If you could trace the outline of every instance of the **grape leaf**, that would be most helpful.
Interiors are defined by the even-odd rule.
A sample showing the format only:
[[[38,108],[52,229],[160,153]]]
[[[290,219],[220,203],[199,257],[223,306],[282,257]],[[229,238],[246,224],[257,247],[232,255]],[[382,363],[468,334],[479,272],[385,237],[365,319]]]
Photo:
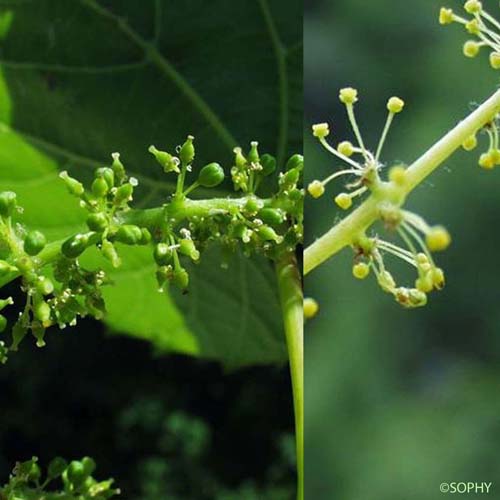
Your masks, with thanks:
[[[85,216],[57,178],[58,171],[65,169],[79,178],[88,181],[94,168],[109,163],[111,151],[120,151],[126,168],[141,181],[135,206],[154,206],[169,197],[173,179],[163,174],[147,152],[149,144],[171,150],[189,134],[196,136],[197,166],[216,160],[229,168],[234,145],[259,139],[261,151],[277,154],[280,160],[302,148],[302,90],[301,3],[297,1],[265,0],[239,2],[192,0],[109,1],[79,0],[0,0],[0,188],[17,190],[27,224],[45,231],[53,239],[78,231]],[[153,263],[147,249],[122,248],[124,267],[111,272],[116,285],[107,288],[105,293],[109,312],[106,320],[111,329],[151,341],[160,350],[172,350],[222,361],[231,366],[282,361],[286,355],[272,266],[264,261],[232,256],[227,270],[221,269],[219,251],[214,247],[191,272],[192,284],[189,296],[159,294],[155,283]],[[96,255],[85,258],[88,265],[104,265]]]

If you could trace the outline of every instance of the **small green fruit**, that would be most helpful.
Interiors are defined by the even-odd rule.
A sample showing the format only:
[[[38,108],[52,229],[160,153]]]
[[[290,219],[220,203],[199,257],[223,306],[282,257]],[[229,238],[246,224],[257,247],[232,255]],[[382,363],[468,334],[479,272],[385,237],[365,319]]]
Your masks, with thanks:
[[[109,190],[108,184],[105,179],[101,177],[97,177],[93,182],[91,187],[93,195],[97,198],[102,198],[106,196]]]
[[[184,292],[187,288],[189,284],[189,276],[187,272],[184,268],[180,268],[173,271],[172,282],[176,286]]]
[[[27,254],[31,256],[37,255],[45,246],[47,242],[45,235],[39,231],[35,230],[29,232],[26,236],[24,242],[24,249]]]
[[[116,240],[122,243],[129,245],[135,245],[140,243],[142,239],[143,235],[140,227],[133,225],[121,225],[114,236]]]
[[[108,220],[107,216],[103,213],[93,213],[88,216],[86,223],[90,230],[98,232],[103,232],[108,226]]]
[[[218,185],[223,182],[224,178],[224,170],[219,164],[214,162],[206,165],[202,168],[199,174],[198,178],[198,182],[201,186],[210,188]]]
[[[266,224],[273,225],[273,226],[281,224],[284,222],[285,218],[283,211],[278,209],[268,208],[262,208],[258,213],[258,218],[262,220]]]
[[[155,247],[153,255],[156,263],[160,266],[166,266],[171,263],[173,253],[169,245],[165,243],[158,243]]]
[[[114,186],[114,172],[112,168],[104,167],[102,168],[98,168],[95,173],[95,177],[98,178],[103,178],[106,182],[109,189],[112,189]]]
[[[133,192],[133,187],[130,183],[126,183],[117,189],[116,194],[115,192],[114,203],[115,205],[119,205],[125,202],[127,202],[131,200]]]
[[[195,149],[193,144],[194,136],[189,135],[184,143],[181,148],[179,154],[181,161],[185,166],[191,164],[194,159],[195,155]]]
[[[260,161],[262,168],[261,174],[264,176],[268,176],[275,172],[276,168],[277,165],[276,160],[273,156],[268,154],[265,154],[261,156]]]
[[[17,205],[17,198],[16,193],[10,191],[0,192],[0,215],[3,217],[10,217],[15,209]]]
[[[286,170],[288,171],[294,169],[298,169],[300,172],[303,168],[304,164],[304,159],[302,155],[298,154],[295,154],[289,158],[286,164]]]

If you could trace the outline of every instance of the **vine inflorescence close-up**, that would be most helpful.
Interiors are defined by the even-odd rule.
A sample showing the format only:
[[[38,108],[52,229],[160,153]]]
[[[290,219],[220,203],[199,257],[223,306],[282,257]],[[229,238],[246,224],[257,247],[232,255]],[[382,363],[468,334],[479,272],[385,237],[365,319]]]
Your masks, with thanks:
[[[475,149],[478,144],[478,132],[484,132],[489,138],[488,150],[480,155],[478,162],[481,167],[488,170],[500,164],[498,117],[500,106],[500,92],[496,93],[475,110],[418,159],[408,166],[400,163],[388,166],[380,160],[382,150],[395,115],[403,111],[405,103],[400,97],[391,97],[387,102],[388,115],[377,146],[373,151],[366,147],[355,116],[354,106],[358,99],[358,91],[350,86],[340,90],[339,99],[345,105],[349,121],[356,143],[345,140],[334,146],[327,141],[330,131],[328,122],[312,125],[313,134],[325,149],[344,164],[341,169],[329,175],[323,180],[313,180],[308,186],[307,191],[314,199],[323,196],[327,184],[342,177],[350,178],[343,191],[334,196],[334,201],[341,210],[350,210],[355,199],[370,193],[354,211],[306,248],[304,255],[304,270],[306,274],[347,245],[354,250],[353,276],[361,280],[373,272],[382,290],[393,295],[397,302],[409,309],[427,304],[429,291],[442,289],[445,284],[445,272],[435,263],[434,252],[445,250],[451,242],[451,236],[443,225],[430,225],[419,215],[403,208],[408,194],[460,147],[467,151]],[[476,36],[478,40],[468,40],[462,49],[466,57],[475,57],[482,47],[490,47],[490,65],[495,69],[500,69],[500,23],[484,10],[480,1],[468,0],[463,8],[472,18],[466,19],[443,7],[439,14],[439,23],[445,25],[456,22],[464,25],[468,33]],[[386,264],[385,256],[396,257],[416,270],[415,282],[409,286],[399,286]],[[386,230],[399,236],[402,245],[382,238],[377,231],[367,234],[373,224],[380,221]],[[309,297],[304,310],[306,318],[314,316],[319,308],[317,302]],[[389,166],[387,179],[382,181],[381,172]]]
[[[0,345],[0,360],[5,363],[9,351],[15,351],[28,332],[32,333],[39,348],[45,345],[45,330],[54,324],[61,328],[76,324],[77,318],[88,315],[101,320],[106,312],[101,287],[112,284],[102,269],[85,269],[78,260],[86,250],[95,247],[115,268],[121,265],[119,245],[151,245],[159,292],[163,292],[171,283],[182,292],[188,291],[189,276],[184,259],[199,263],[201,252],[211,243],[219,243],[230,252],[241,248],[245,255],[262,254],[274,261],[294,253],[303,236],[303,191],[300,185],[304,159],[298,154],[291,157],[281,172],[277,167],[276,159],[268,154],[259,155],[258,142],[253,142],[246,156],[239,147],[234,149],[234,163],[230,172],[235,191],[242,194],[238,197],[192,199],[188,196],[199,187],[214,188],[225,180],[225,170],[216,162],[209,163],[196,172],[196,178],[188,186],[187,181],[194,169],[195,149],[192,136],[188,136],[185,142],[172,154],[152,146],[148,149],[166,174],[176,175],[177,179],[175,191],[161,207],[146,209],[132,209],[131,204],[138,180],[128,176],[118,153],[113,153],[111,166],[97,169],[89,189],[64,170],[59,176],[87,213],[86,230],[59,241],[48,242],[44,234],[36,229],[27,228],[22,222],[23,209],[17,203],[16,193],[10,191],[0,192],[0,240],[2,251],[0,265],[1,283],[5,284],[18,277],[26,294],[26,304],[12,328],[12,342],[8,348],[4,340]],[[268,188],[273,177],[275,186],[274,193],[265,198],[259,197],[258,192],[264,178]],[[13,304],[9,296],[0,303],[1,309]],[[7,320],[1,315],[1,329],[6,330]]]

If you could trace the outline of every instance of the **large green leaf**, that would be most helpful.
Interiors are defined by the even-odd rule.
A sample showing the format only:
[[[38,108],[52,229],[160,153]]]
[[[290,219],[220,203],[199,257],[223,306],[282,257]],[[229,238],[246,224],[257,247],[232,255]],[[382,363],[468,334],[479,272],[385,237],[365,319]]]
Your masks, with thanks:
[[[168,196],[172,180],[161,173],[146,151],[150,143],[171,149],[190,133],[196,136],[198,164],[215,160],[230,166],[232,146],[259,139],[262,151],[274,152],[281,158],[301,149],[302,96],[301,2],[280,0],[187,0],[180,2],[172,0],[111,0],[99,3],[89,0],[21,0],[0,2],[1,72],[0,93],[0,188],[16,189],[24,206],[26,222],[56,239],[80,228],[83,213],[58,182],[57,172],[65,168],[78,178],[88,179],[93,169],[108,161],[111,152],[120,151],[126,167],[141,181],[136,203],[141,206],[152,206]],[[158,347],[218,359],[232,366],[279,361],[286,358],[278,302],[272,267],[266,262],[233,256],[227,270],[221,268],[217,249],[212,249],[193,271],[193,285],[187,297],[157,293],[151,258],[144,249],[123,249],[125,266],[112,274],[116,284],[105,291],[109,312],[106,323],[114,330],[150,340]],[[97,257],[88,257],[88,262],[95,265]]]

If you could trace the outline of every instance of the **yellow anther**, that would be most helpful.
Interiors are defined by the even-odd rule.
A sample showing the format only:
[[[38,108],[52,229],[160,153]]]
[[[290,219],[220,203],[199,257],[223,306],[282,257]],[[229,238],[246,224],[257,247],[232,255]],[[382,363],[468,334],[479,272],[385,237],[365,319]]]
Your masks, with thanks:
[[[426,242],[429,250],[434,251],[440,251],[444,250],[448,247],[451,242],[451,237],[448,231],[442,226],[435,226],[426,234]]]
[[[443,270],[440,268],[435,268],[432,272],[432,279],[434,287],[439,290],[443,288],[445,285],[445,278]]]
[[[463,54],[467,57],[472,58],[476,57],[479,52],[480,48],[480,44],[479,43],[472,40],[471,40],[464,42],[463,49]]]
[[[397,97],[392,97],[388,100],[387,104],[387,108],[389,112],[393,113],[397,113],[401,112],[405,104],[403,100]]]
[[[481,30],[478,19],[472,19],[472,20],[466,23],[465,26],[466,30],[471,34],[476,36],[480,34]]]
[[[352,269],[353,276],[358,279],[364,279],[369,275],[370,269],[369,265],[363,262],[362,262],[355,264]]]
[[[476,148],[477,144],[477,139],[475,135],[471,135],[463,142],[462,146],[464,150],[469,151],[470,151]]]
[[[358,99],[357,94],[358,96],[358,93],[356,89],[349,87],[340,90],[339,94],[339,98],[341,102],[348,105],[350,104],[354,104]]]
[[[319,306],[316,300],[312,298],[304,298],[303,305],[303,312],[304,316],[306,319],[310,319],[315,316],[318,312],[319,308]]]
[[[490,64],[493,69],[500,69],[500,53],[498,52],[491,52],[489,58]]]
[[[452,9],[444,8],[444,7],[440,9],[439,20],[440,25],[445,25],[450,24],[454,22],[454,14]]]
[[[338,144],[337,149],[338,152],[348,157],[352,156],[354,152],[354,148],[351,142],[347,141],[343,141]]]
[[[432,291],[434,285],[433,284],[432,276],[431,275],[427,275],[416,279],[415,284],[416,289],[422,292],[427,293],[431,291]]]
[[[317,180],[314,180],[309,184],[307,189],[310,195],[314,198],[318,198],[322,196],[324,194],[325,190],[324,186],[322,182]]]
[[[314,136],[319,138],[323,138],[329,135],[330,132],[328,123],[321,123],[317,124],[314,124],[312,127],[313,134]]]
[[[484,153],[480,155],[479,162],[478,161],[479,165],[480,166],[485,169],[490,170],[494,168],[495,164],[495,158],[488,152],[489,153]]]
[[[335,198],[335,202],[338,206],[344,210],[345,210],[349,209],[352,205],[352,198],[346,193],[339,193]]]
[[[400,165],[399,166],[395,166],[390,169],[389,174],[389,180],[400,186],[404,185],[407,179],[407,175],[405,167],[404,167]]]
[[[467,0],[464,5],[464,9],[470,14],[476,14],[481,12],[482,8],[482,3],[478,0]]]

